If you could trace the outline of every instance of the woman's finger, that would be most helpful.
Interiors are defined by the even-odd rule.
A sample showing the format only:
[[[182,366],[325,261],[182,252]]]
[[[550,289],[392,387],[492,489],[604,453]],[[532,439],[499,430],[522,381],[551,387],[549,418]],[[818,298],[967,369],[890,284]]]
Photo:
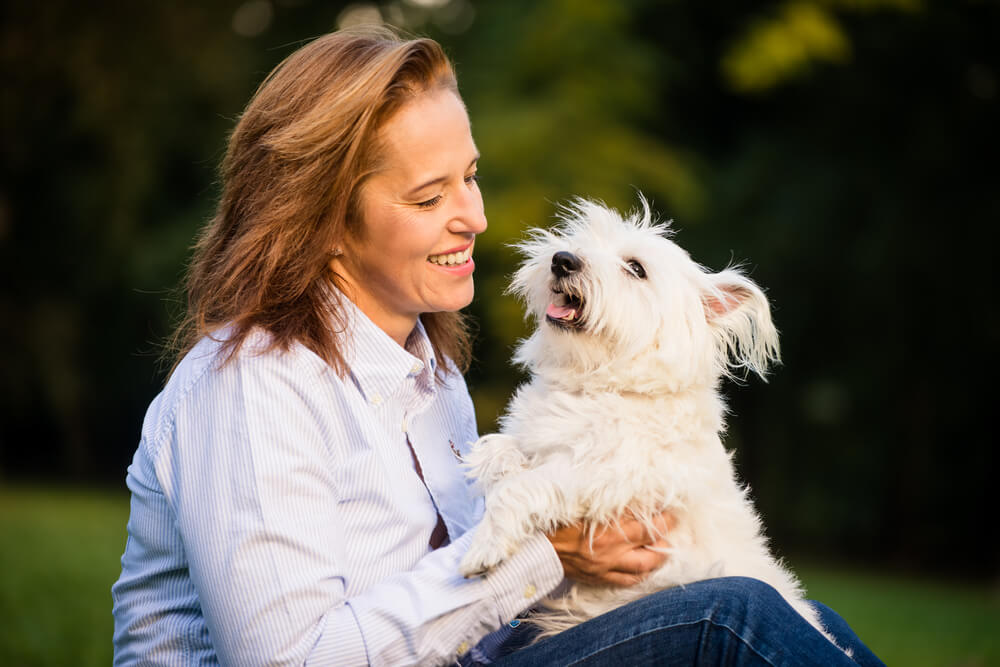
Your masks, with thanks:
[[[649,532],[645,525],[630,515],[625,515],[615,523],[600,527],[595,535],[595,545],[599,539],[602,545],[613,545],[617,543],[624,542],[632,545],[649,543],[650,539]]]
[[[605,573],[598,583],[605,585],[616,587],[628,587],[636,585],[642,581],[644,577],[640,575],[619,572],[617,571],[610,571]]]
[[[618,525],[619,531],[627,541],[633,544],[650,545],[663,538],[674,526],[675,520],[672,514],[667,510],[659,514],[653,515],[650,522],[641,521],[628,512],[620,520]]]
[[[609,572],[634,575],[644,578],[662,565],[667,559],[667,555],[662,552],[641,547],[622,553],[608,568]]]
[[[665,536],[676,527],[677,520],[673,513],[669,510],[667,510],[653,517],[654,526],[659,536]]]

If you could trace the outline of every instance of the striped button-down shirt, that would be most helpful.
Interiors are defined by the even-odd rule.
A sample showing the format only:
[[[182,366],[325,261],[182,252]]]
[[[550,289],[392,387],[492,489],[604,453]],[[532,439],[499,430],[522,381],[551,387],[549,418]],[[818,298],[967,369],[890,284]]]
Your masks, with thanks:
[[[434,382],[436,361],[421,325],[404,350],[345,300],[352,320],[344,350],[350,372],[343,378],[304,346],[264,353],[266,334],[252,336],[233,360],[220,367],[217,342],[206,338],[185,357],[147,411],[139,446],[126,479],[133,496],[121,576],[113,587],[115,664],[281,664],[392,665],[487,661],[494,641],[479,641],[530,607],[562,580],[562,568],[547,540],[539,535],[487,577],[465,580],[456,571],[483,506],[465,478],[457,457],[476,437],[473,409],[463,379],[455,372],[444,385]],[[440,514],[452,539],[448,545],[432,551],[427,543]],[[415,471],[413,457],[418,459],[424,478]]]

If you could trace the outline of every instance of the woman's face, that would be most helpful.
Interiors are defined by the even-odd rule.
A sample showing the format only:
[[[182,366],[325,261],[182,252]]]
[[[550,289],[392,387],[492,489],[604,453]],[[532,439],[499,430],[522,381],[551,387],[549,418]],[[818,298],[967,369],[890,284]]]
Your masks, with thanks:
[[[472,137],[466,109],[456,94],[446,89],[422,94],[407,103],[383,126],[380,136],[385,145],[384,168],[370,177],[363,186],[360,198],[363,233],[344,240],[342,254],[334,260],[334,269],[347,281],[346,294],[376,324],[403,345],[421,313],[458,310],[470,304],[474,293],[472,252],[475,236],[487,228],[481,194],[475,177],[479,155]]]

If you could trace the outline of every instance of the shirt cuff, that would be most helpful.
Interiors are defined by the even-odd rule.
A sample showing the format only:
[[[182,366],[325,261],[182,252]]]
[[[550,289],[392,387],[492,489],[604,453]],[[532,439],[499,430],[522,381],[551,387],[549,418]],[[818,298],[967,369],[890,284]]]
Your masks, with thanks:
[[[483,578],[490,586],[496,600],[501,623],[506,623],[534,605],[558,586],[564,578],[564,572],[559,558],[547,537],[541,533],[525,542],[517,553]]]

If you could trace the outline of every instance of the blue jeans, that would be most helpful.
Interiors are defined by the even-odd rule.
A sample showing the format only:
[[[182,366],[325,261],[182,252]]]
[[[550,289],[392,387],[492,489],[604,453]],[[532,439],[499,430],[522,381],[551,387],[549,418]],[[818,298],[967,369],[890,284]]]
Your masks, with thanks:
[[[825,626],[841,646],[853,649],[853,659],[832,644],[797,613],[772,587],[757,580],[743,577],[728,577],[703,581],[658,592],[534,644],[528,645],[535,631],[529,623],[521,623],[505,646],[505,655],[493,663],[501,667],[582,665],[628,667],[642,665],[687,666],[696,665],[783,665],[835,667],[884,666],[882,662],[863,644],[840,616],[826,606],[814,602]]]

